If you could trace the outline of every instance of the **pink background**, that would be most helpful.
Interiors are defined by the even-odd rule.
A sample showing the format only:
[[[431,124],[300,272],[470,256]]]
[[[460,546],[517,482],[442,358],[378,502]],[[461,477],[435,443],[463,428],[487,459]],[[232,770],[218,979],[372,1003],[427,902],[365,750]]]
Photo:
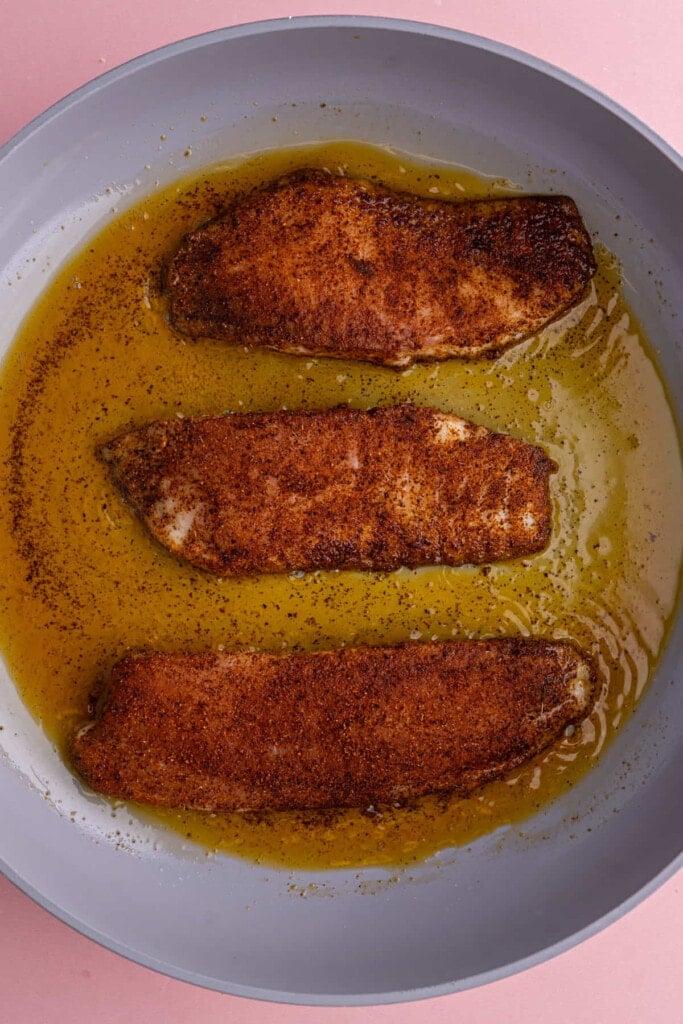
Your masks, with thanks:
[[[0,1024],[122,1024],[129,1021],[170,1024],[306,1024],[324,1020],[334,1024],[409,1024],[416,1021],[517,1024],[542,1021],[554,1024],[675,1024],[683,1019],[683,872],[678,873],[635,910],[579,947],[522,974],[475,990],[424,1002],[363,1009],[311,1009],[261,1003],[210,992],[153,973],[93,944],[49,915],[0,876]],[[338,0],[250,0],[19,0],[3,0],[0,31],[0,144],[51,103],[76,87],[132,57],[182,37],[241,22],[292,15],[335,13],[395,16],[436,23],[487,36],[528,51],[581,77],[628,108],[679,150],[683,152],[683,6],[679,0],[469,0]]]

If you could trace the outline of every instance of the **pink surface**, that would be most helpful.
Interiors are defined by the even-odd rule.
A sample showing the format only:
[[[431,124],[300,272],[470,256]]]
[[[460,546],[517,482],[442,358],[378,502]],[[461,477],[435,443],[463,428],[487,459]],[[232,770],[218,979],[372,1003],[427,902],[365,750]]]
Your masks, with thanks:
[[[127,1021],[172,1024],[268,1024],[325,1020],[358,1024],[462,1021],[468,1024],[547,1022],[551,1024],[674,1024],[683,1018],[683,873],[679,873],[627,916],[573,950],[524,973],[479,989],[431,1001],[389,1007],[320,1010],[259,1003],[205,991],[158,975],[102,949],[53,918],[0,877],[0,1024],[122,1024]],[[633,0],[575,0],[570,4],[556,0],[485,0],[480,4],[458,0],[348,0],[344,2],[285,0],[145,0],[144,4],[129,0],[23,0],[14,4],[3,3],[0,39],[0,143],[53,102],[76,87],[132,57],[182,37],[241,22],[292,15],[332,13],[383,15],[430,21],[493,38],[531,52],[583,78],[631,110],[679,150],[683,150],[683,8],[679,0],[657,0],[656,4]]]

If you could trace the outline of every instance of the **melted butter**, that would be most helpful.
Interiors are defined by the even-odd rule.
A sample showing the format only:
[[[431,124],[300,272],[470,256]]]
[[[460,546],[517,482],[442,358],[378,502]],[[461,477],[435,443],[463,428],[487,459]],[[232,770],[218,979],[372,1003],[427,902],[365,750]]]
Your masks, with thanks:
[[[296,166],[313,165],[379,178],[390,186],[432,196],[465,198],[510,192],[505,182],[481,179],[459,168],[426,168],[387,150],[343,143],[265,155],[244,163],[218,167],[159,192],[117,218],[59,275],[26,321],[6,362],[2,378],[0,486],[0,626],[7,663],[25,702],[60,748],[86,715],[90,695],[112,663],[130,649],[312,649],[350,644],[517,634],[573,638],[596,658],[602,687],[596,709],[574,733],[504,781],[489,785],[468,799],[433,797],[373,813],[226,815],[144,811],[147,815],[208,847],[292,867],[406,863],[527,816],[577,781],[617,732],[645,686],[661,650],[675,602],[682,543],[677,518],[683,494],[679,447],[671,412],[647,342],[620,292],[618,266],[605,250],[598,251],[599,271],[587,297],[569,315],[495,361],[429,363],[400,372],[352,362],[300,358],[217,343],[184,341],[169,330],[156,288],[159,268],[186,231],[216,213],[230,198]],[[172,415],[330,406],[345,402],[361,407],[405,401],[431,405],[544,446],[560,468],[552,480],[554,527],[549,549],[533,558],[484,567],[432,568],[388,574],[334,573],[216,580],[180,563],[151,540],[123,502],[94,453],[96,446],[133,425]]]

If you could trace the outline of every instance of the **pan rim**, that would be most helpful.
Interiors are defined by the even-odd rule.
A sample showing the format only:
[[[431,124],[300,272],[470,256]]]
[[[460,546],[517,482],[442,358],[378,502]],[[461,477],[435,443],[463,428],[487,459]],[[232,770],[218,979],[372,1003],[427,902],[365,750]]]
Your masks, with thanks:
[[[683,155],[643,121],[618,102],[589,83],[552,63],[523,50],[487,37],[431,23],[385,16],[325,15],[303,15],[249,22],[196,34],[158,47],[134,57],[86,82],[56,101],[38,114],[0,146],[0,162],[37,130],[76,103],[137,71],[173,57],[214,43],[264,34],[323,28],[359,28],[400,32],[444,39],[512,60],[570,87],[613,114],[640,134],[683,173]]]

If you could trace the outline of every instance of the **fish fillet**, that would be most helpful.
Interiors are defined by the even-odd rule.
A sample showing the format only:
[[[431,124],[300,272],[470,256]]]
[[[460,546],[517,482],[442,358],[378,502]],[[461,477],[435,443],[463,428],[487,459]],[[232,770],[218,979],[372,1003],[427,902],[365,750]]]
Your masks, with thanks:
[[[327,569],[391,570],[430,564],[460,565],[506,559],[538,551],[547,544],[551,525],[549,475],[556,467],[542,449],[433,409],[406,405],[362,411],[341,407],[329,410],[194,417],[157,421],[114,439],[100,450],[123,494],[159,542],[194,565],[219,576]]]
[[[428,200],[373,184],[315,170],[302,170],[237,200],[218,218],[185,237],[166,274],[170,321],[178,330],[193,337],[203,336],[294,353],[351,358],[399,367],[415,361],[494,354],[536,332],[579,300],[596,269],[590,240],[573,199],[563,196],[531,196],[464,202]]]
[[[92,788],[110,796],[164,806],[219,811],[367,806],[451,789],[465,793],[505,773],[551,744],[566,727],[586,715],[593,699],[594,679],[590,661],[570,643],[519,639],[498,639],[344,649],[310,654],[157,654],[128,656],[114,666],[99,715],[74,735],[71,753],[73,765]]]

